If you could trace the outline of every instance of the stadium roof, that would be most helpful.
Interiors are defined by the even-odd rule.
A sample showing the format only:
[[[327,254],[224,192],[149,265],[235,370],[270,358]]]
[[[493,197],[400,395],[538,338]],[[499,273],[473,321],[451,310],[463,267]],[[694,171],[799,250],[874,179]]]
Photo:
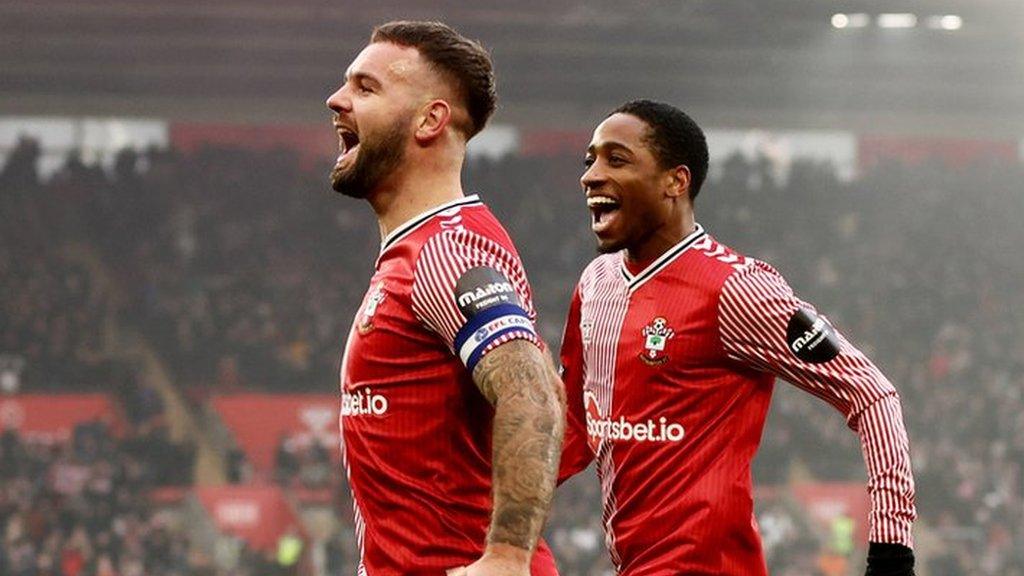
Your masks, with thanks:
[[[722,126],[828,127],[966,134],[1024,134],[1024,3],[1014,0],[927,0],[882,2],[869,0],[655,0],[634,2],[538,0],[416,1],[229,0],[211,1],[97,0],[0,0],[0,31],[5,47],[0,53],[0,114],[116,115],[264,122],[315,121],[324,118],[323,102],[376,23],[396,18],[443,19],[492,48],[499,76],[500,120],[514,123],[573,127],[590,121],[625,99],[641,96],[670,100],[693,112],[702,122]],[[908,28],[880,28],[879,13],[913,13],[916,25]],[[832,23],[834,14],[867,14],[867,25],[837,28]],[[931,26],[943,15],[958,15],[963,25],[954,31]]]

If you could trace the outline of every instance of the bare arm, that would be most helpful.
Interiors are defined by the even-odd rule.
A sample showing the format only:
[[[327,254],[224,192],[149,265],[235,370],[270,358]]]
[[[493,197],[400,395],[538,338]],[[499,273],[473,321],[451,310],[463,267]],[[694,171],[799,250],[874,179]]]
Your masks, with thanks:
[[[473,378],[482,393],[495,408],[492,445],[493,477],[493,513],[487,540],[488,550],[515,548],[524,552],[528,563],[540,534],[552,501],[562,446],[565,422],[565,391],[549,357],[529,341],[514,340],[500,345],[484,357],[473,371]]]

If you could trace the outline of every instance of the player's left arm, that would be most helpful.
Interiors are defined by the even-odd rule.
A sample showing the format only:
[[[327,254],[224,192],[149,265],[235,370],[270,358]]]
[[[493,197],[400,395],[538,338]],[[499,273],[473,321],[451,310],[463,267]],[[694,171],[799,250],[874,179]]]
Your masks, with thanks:
[[[753,368],[768,371],[829,403],[844,414],[850,427],[858,433],[869,477],[868,488],[871,499],[868,575],[905,576],[913,574],[913,540],[911,531],[916,515],[909,446],[897,390],[872,362],[810,305],[798,299],[783,278],[771,267],[760,262],[753,262],[729,278],[723,287],[719,303],[720,334],[727,355]]]
[[[495,408],[492,442],[493,488],[493,511],[485,555],[509,557],[523,561],[528,566],[551,505],[561,452],[565,421],[565,398],[561,383],[549,357],[532,342],[520,339],[501,344],[484,356],[473,370],[473,378],[481,392]]]
[[[483,396],[494,406],[492,437],[492,483],[493,511],[484,554],[477,562],[450,573],[474,575],[529,575],[531,559],[552,501],[565,428],[565,392],[549,355],[537,335],[528,282],[517,256],[476,233],[462,230],[439,234],[425,245],[418,260],[412,296],[414,312],[461,358]]]

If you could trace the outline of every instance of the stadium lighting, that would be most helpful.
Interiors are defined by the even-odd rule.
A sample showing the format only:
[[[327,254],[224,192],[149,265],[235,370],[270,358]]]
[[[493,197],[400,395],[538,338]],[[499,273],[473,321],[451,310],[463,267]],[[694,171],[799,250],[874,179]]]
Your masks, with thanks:
[[[917,22],[917,16],[909,13],[885,13],[877,15],[877,25],[882,28],[912,28],[916,26]]]
[[[957,15],[943,15],[941,16],[932,16],[928,18],[928,27],[930,28],[951,31],[959,30],[963,25],[963,21],[961,17]]]
[[[837,13],[832,16],[831,21],[832,26],[837,29],[852,28],[862,28],[867,26],[870,22],[870,18],[868,14],[864,13],[855,13],[849,14]]]
[[[852,28],[864,28],[870,24],[870,18],[868,14],[864,13],[854,13],[849,15],[849,26]]]

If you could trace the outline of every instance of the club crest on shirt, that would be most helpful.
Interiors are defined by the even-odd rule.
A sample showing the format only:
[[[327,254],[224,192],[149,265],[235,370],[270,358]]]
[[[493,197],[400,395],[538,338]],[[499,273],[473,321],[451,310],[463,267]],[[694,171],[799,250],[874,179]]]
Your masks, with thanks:
[[[668,356],[664,354],[666,342],[674,337],[674,331],[668,327],[666,318],[661,317],[656,317],[646,326],[641,330],[644,337],[644,351],[639,354],[639,358],[646,364],[650,366],[660,366],[669,360]]]
[[[385,299],[386,295],[384,282],[380,282],[375,286],[371,287],[367,301],[360,316],[360,320],[357,326],[359,334],[365,335],[374,329],[373,318],[380,303]]]

